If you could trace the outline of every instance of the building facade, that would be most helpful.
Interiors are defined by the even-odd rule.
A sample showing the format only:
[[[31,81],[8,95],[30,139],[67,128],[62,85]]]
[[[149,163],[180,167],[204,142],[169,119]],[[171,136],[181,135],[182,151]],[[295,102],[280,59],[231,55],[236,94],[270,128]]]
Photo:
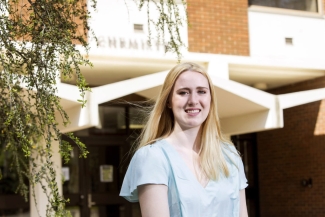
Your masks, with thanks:
[[[188,24],[180,28],[182,38],[188,48],[182,51],[183,56],[182,61],[193,61],[203,65],[211,76],[218,98],[218,108],[223,132],[230,137],[242,155],[249,186],[246,190],[249,217],[290,216],[323,216],[325,212],[323,155],[325,151],[325,79],[325,0],[223,0],[219,1],[207,0],[187,0]],[[91,26],[98,38],[98,47],[92,37],[88,39],[92,48],[88,56],[94,64],[94,68],[81,68],[92,90],[87,96],[87,108],[81,108],[78,101],[79,93],[74,83],[74,79],[62,81],[58,87],[63,106],[70,116],[71,124],[60,129],[64,132],[74,132],[88,147],[90,153],[87,159],[79,159],[77,147],[71,154],[70,164],[62,164],[59,154],[54,157],[59,172],[64,178],[61,191],[65,197],[70,198],[69,208],[74,217],[109,217],[136,217],[141,216],[138,204],[130,204],[118,195],[129,160],[131,147],[141,130],[144,117],[144,112],[133,104],[140,103],[147,104],[156,97],[167,73],[178,61],[174,55],[164,53],[164,46],[153,39],[151,48],[147,43],[147,17],[145,11],[138,11],[136,4],[130,0],[98,0],[97,11],[92,14]],[[11,191],[14,178],[4,172],[6,182],[0,181],[0,216],[37,216],[37,209],[43,215],[45,203],[29,204]],[[39,201],[44,201],[41,189],[35,193]],[[157,15],[153,9],[153,16]]]

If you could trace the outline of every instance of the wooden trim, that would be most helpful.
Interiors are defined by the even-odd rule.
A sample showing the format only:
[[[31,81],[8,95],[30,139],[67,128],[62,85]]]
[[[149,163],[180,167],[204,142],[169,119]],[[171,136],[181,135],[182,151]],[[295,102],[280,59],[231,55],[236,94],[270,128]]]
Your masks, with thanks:
[[[275,14],[288,15],[305,17],[309,17],[323,19],[323,17],[321,13],[319,12],[312,12],[296,10],[290,9],[280,8],[261,6],[255,5],[251,5],[250,7],[249,5],[248,11],[254,12],[271,13]],[[321,11],[319,7],[318,11]]]
[[[128,202],[127,200],[121,197],[117,194],[112,194],[104,193],[106,194],[100,193],[92,193],[92,201],[93,201],[97,204],[94,206],[101,205],[120,205],[127,204]]]
[[[65,199],[69,199],[69,203],[67,203],[67,206],[80,206],[81,200],[81,194],[64,194]]]
[[[128,137],[124,135],[119,136],[117,135],[109,135],[107,136],[94,136],[80,137],[78,138],[88,146],[95,146],[93,145],[100,146],[118,146],[130,144],[126,141]]]
[[[14,209],[25,208],[29,208],[29,202],[27,201],[25,201],[24,197],[20,195],[0,195],[0,209]]]

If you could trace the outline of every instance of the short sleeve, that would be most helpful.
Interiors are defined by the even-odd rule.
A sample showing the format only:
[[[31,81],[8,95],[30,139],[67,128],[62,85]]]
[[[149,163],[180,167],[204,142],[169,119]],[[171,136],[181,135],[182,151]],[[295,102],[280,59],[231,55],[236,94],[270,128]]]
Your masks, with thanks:
[[[124,179],[121,190],[120,195],[126,199],[131,202],[138,202],[138,194],[137,187],[141,185],[148,184],[162,184],[168,186],[168,180],[169,168],[168,163],[164,154],[160,147],[156,147],[155,145],[147,145],[147,146],[140,148],[134,155],[131,161],[125,176]]]
[[[243,163],[241,158],[239,157],[238,156],[239,160],[238,164],[239,174],[239,189],[241,190],[247,187],[248,186],[246,177],[245,175]]]
[[[226,155],[231,163],[235,163],[236,165],[236,175],[237,173],[238,171],[238,179],[237,180],[237,176],[236,177],[237,181],[238,180],[238,186],[239,190],[241,190],[247,187],[248,186],[246,176],[245,174],[243,162],[237,151],[236,147],[233,145],[227,145],[225,151]]]

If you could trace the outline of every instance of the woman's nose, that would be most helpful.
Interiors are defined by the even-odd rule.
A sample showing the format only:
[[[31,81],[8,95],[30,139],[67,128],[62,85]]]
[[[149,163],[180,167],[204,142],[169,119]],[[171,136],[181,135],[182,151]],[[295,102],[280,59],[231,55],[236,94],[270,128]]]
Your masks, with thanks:
[[[198,104],[198,97],[196,93],[191,93],[188,101],[188,104],[193,106]]]

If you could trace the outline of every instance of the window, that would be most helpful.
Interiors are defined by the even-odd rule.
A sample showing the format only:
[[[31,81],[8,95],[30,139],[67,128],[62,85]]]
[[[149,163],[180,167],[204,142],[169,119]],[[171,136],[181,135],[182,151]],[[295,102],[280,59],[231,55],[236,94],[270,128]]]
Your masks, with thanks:
[[[131,107],[129,108],[130,120],[130,129],[142,129],[144,126],[146,118],[147,119],[146,115],[147,116],[146,112],[142,109],[137,107]]]
[[[262,6],[279,8],[296,10],[312,12],[318,12],[318,0],[250,0],[249,3],[251,5],[255,5]]]
[[[144,31],[143,24],[134,24],[133,27],[134,27],[134,31],[137,32],[143,32]]]
[[[126,120],[125,107],[121,106],[99,106],[99,111],[102,128],[103,129],[99,129],[95,132],[98,132],[110,134],[124,134],[126,131]]]

